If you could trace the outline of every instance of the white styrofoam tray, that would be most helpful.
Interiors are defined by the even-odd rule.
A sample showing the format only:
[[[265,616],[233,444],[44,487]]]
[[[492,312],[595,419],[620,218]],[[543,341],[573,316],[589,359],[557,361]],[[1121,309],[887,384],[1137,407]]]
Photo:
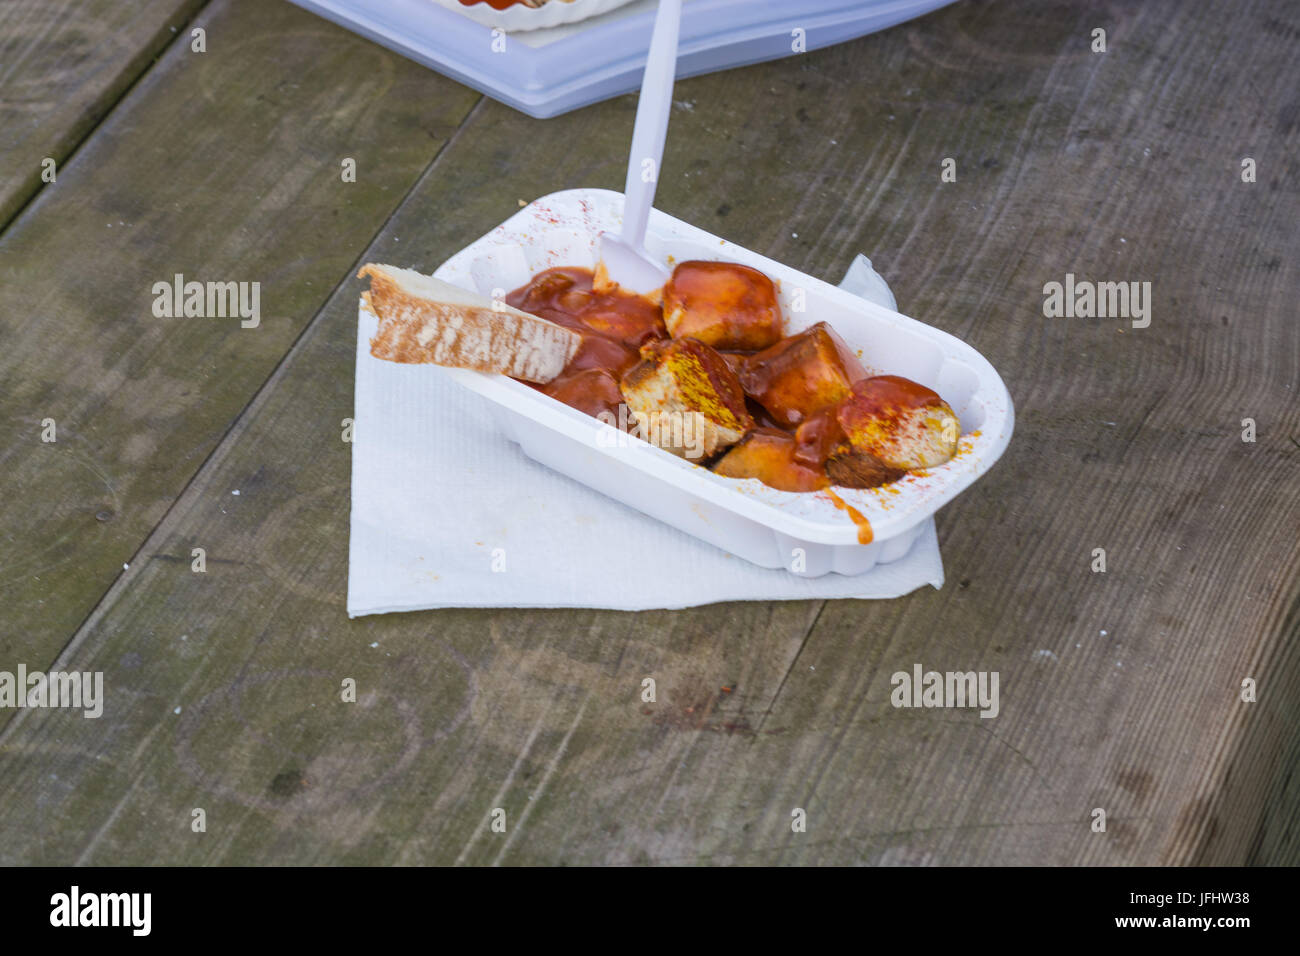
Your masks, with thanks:
[[[786,568],[811,577],[826,573],[857,574],[906,554],[925,520],[988,470],[1008,445],[1015,421],[1011,399],[999,375],[979,353],[955,337],[733,244],[654,209],[650,213],[646,249],[668,265],[688,259],[734,260],[762,270],[776,282],[788,335],[826,320],[874,373],[903,375],[935,390],[951,405],[963,424],[958,454],[949,462],[878,489],[834,489],[843,501],[859,510],[870,522],[875,540],[859,545],[857,525],[824,493],[791,493],[769,488],[755,479],[727,479],[614,429],[527,386],[503,376],[456,369],[443,371],[491,403],[502,431],[534,459],[628,505],[760,566]],[[574,189],[543,196],[447,260],[434,276],[493,297],[523,285],[537,272],[557,265],[594,267],[598,235],[621,226],[622,194],[602,189]],[[795,291],[802,290],[805,311],[794,312]]]

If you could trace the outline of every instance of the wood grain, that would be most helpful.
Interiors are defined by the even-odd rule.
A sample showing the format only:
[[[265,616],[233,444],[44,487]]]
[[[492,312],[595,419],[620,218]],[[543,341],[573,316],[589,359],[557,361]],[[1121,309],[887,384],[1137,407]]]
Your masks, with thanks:
[[[81,624],[347,271],[477,100],[476,95],[291,6],[244,1],[213,3],[198,21],[207,31],[207,53],[173,48],[134,89],[58,177],[0,237],[0,382],[0,455],[7,489],[0,506],[0,591],[12,613],[0,627],[0,651],[30,662],[50,660]],[[179,274],[196,281],[260,283],[260,322],[254,328],[232,317],[159,318],[153,287]],[[343,159],[357,160],[357,182],[342,181]],[[43,443],[41,421],[54,419],[58,441]]]
[[[113,0],[74,0],[58,4],[43,0],[0,0],[0,129],[0,228],[44,185],[42,163],[47,157],[56,161],[55,174],[83,138],[169,43],[178,42],[181,30],[207,0],[160,0],[148,3],[124,3]]]
[[[657,206],[831,282],[863,251],[890,280],[903,310],[969,341],[1000,369],[1018,405],[1018,432],[1002,462],[938,517],[948,585],[889,602],[738,603],[676,612],[457,610],[346,620],[348,453],[338,423],[350,413],[357,287],[340,285],[60,655],[59,666],[105,671],[110,704],[99,722],[52,711],[21,711],[0,733],[0,819],[3,862],[981,864],[1295,863],[1300,607],[1300,331],[1291,315],[1297,289],[1296,22],[1286,3],[1021,3],[960,4],[902,28],[796,58],[679,83]],[[516,200],[578,185],[618,188],[635,101],[629,96],[542,123],[487,102],[435,160],[364,254],[429,269],[517,209]],[[1000,715],[891,707],[891,673],[924,668],[999,672]],[[1148,329],[1121,319],[1046,319],[1042,286],[1069,273],[1097,281],[1151,281],[1154,304]],[[309,235],[301,246],[333,262],[343,251]],[[207,547],[209,572],[190,573],[189,548]],[[1092,27],[1108,28],[1108,53],[1088,52]],[[1257,158],[1258,182],[1241,182],[1242,157]],[[208,832],[190,832],[192,808],[207,810]],[[957,182],[940,182],[942,158],[957,159]],[[357,680],[358,703],[339,700],[346,677]],[[1258,702],[1240,700],[1245,677],[1258,681]],[[794,808],[808,812],[807,833],[790,831]],[[639,699],[644,677],[658,681],[654,704]],[[1107,572],[1090,571],[1094,548],[1106,549]],[[1093,808],[1106,809],[1107,832],[1091,831]],[[1258,422],[1255,443],[1240,440],[1244,417]],[[506,810],[505,834],[487,826],[496,807]],[[217,355],[213,376],[229,375],[235,358]]]

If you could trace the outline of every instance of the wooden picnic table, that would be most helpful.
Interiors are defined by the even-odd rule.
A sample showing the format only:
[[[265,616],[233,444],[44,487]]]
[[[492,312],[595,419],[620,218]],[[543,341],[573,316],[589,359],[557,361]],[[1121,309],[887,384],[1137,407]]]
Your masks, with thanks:
[[[550,120],[536,121],[287,3],[246,0],[0,0],[0,669],[103,671],[104,716],[54,709],[0,709],[0,863],[450,863],[1029,864],[1295,863],[1300,811],[1300,405],[1299,240],[1300,18],[1290,2],[962,2],[874,37],[678,83],[657,207],[834,283],[858,253],[871,255],[906,312],[968,341],[999,369],[1017,405],[1017,433],[999,465],[937,516],[948,583],[891,601],[747,602],[659,612],[475,609],[346,617],[350,452],[339,426],[352,412],[358,264],[375,259],[431,268],[535,197],[573,185],[620,189],[636,99],[628,95]],[[261,324],[155,317],[151,287],[174,276],[261,282]],[[891,706],[891,673],[926,668],[1000,673],[1000,714]],[[1151,322],[1045,316],[1044,285],[1064,278],[1152,283]],[[340,702],[342,679],[356,680],[357,703]],[[639,696],[646,676],[658,682],[653,706]],[[356,183],[341,180],[342,159],[356,159]]]

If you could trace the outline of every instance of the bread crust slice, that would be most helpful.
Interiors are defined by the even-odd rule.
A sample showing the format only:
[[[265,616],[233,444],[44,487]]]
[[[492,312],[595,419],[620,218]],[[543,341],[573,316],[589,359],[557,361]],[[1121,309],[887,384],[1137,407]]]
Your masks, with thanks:
[[[378,359],[407,364],[431,364],[502,374],[543,385],[557,378],[581,346],[582,335],[554,323],[416,271],[383,264],[366,263],[357,276],[370,278],[370,289],[362,294],[367,306],[379,319],[378,333],[370,341],[370,353]]]

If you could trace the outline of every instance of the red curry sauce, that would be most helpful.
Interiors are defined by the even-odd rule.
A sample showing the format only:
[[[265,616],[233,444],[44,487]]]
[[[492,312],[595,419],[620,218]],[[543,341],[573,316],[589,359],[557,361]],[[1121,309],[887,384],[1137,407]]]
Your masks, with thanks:
[[[802,342],[787,337],[764,350],[720,350],[745,389],[747,408],[756,423],[749,453],[760,463],[759,480],[786,491],[810,491],[828,488],[832,483],[867,488],[895,480],[905,473],[896,469],[849,466],[841,461],[848,442],[838,412],[854,404],[853,384],[869,377],[857,358],[829,327],[820,322]],[[581,333],[582,346],[560,375],[549,384],[532,386],[593,418],[607,412],[617,421],[622,400],[619,378],[642,359],[642,347],[670,338],[661,306],[646,297],[618,290],[595,292],[591,269],[558,266],[544,271],[506,297],[507,304]],[[942,401],[934,392],[909,380],[890,376],[886,397],[906,408]],[[842,372],[828,369],[828,364],[779,365],[792,348],[838,357]],[[863,517],[835,497],[836,506],[846,509],[869,542],[870,530]],[[820,408],[829,397],[834,403]]]

